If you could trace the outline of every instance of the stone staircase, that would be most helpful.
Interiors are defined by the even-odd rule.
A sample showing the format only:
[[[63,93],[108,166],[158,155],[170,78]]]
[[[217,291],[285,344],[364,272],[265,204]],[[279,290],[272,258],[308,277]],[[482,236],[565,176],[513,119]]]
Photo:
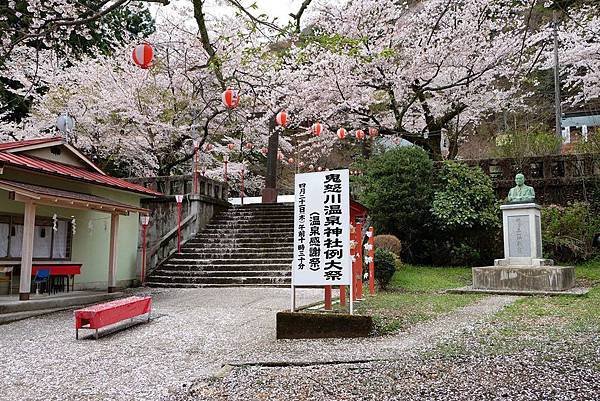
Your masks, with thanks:
[[[293,204],[254,204],[245,206],[233,206],[215,216],[203,231],[183,245],[180,254],[174,254],[148,276],[147,285],[154,287],[215,287],[238,286],[289,286],[291,279],[291,266],[293,255]]]

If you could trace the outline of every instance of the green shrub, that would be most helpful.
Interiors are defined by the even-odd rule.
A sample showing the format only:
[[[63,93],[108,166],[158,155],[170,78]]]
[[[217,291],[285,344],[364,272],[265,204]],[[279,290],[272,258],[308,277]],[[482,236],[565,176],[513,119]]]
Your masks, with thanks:
[[[565,207],[554,205],[547,206],[542,209],[542,239],[545,257],[564,262],[576,262],[588,260],[598,256],[598,249],[594,248],[593,243],[594,235],[600,231],[600,217],[590,209],[590,204],[577,202]]]
[[[526,157],[551,155],[555,154],[562,144],[562,138],[559,138],[552,132],[541,131],[540,128],[524,132],[510,132],[498,136],[496,140],[496,150],[493,152],[495,157],[505,157],[518,159],[522,159]]]
[[[478,167],[470,167],[462,163],[450,162],[445,162],[440,169],[435,182],[435,190],[432,209],[436,231],[432,237],[432,242],[428,248],[432,256],[432,262],[436,264],[453,265],[464,265],[487,264],[500,255],[501,244],[500,233],[500,212],[490,178]]]
[[[496,228],[500,226],[499,210],[491,180],[479,167],[473,167],[460,163],[450,161],[444,163],[437,177],[436,188],[434,196],[432,211],[437,226],[444,231],[451,232],[461,231],[469,228],[482,229]]]
[[[385,249],[379,248],[381,249],[376,249],[374,257],[375,271],[375,279],[379,285],[381,289],[386,289],[394,274],[396,270],[396,259],[395,255],[391,252]]]
[[[501,257],[502,244],[498,203],[496,199],[491,180],[479,167],[470,167],[462,163],[450,162],[440,163],[435,169],[424,151],[415,147],[405,147],[391,150],[364,162],[362,166],[363,175],[358,178],[359,198],[369,209],[376,230],[394,235],[401,241],[402,258],[410,263],[422,264],[467,265],[490,263],[494,258]],[[397,250],[383,246],[393,252]]]
[[[384,249],[389,251],[399,258],[402,250],[401,242],[396,236],[387,234],[379,235],[374,237],[374,241],[375,249]]]
[[[425,151],[417,147],[402,147],[390,150],[363,163],[361,167],[363,174],[357,178],[357,188],[361,188],[358,194],[360,202],[369,208],[373,224],[377,232],[383,232],[393,234],[401,240],[403,245],[403,251],[406,255],[411,253],[411,247],[425,237],[431,221],[432,191],[432,178],[433,164]]]

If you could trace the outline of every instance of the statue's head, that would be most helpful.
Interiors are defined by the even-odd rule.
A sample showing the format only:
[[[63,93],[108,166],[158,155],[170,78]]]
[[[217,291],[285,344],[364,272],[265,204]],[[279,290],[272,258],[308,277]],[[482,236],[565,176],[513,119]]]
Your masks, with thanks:
[[[524,185],[525,179],[524,175],[520,173],[518,173],[515,177],[515,181],[518,186],[520,186]]]

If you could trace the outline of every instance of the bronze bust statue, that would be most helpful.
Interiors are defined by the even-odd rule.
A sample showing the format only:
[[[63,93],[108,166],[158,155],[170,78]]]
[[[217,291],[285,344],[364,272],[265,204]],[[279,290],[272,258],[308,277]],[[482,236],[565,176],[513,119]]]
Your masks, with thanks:
[[[507,199],[509,203],[527,203],[534,202],[535,198],[535,193],[533,187],[524,184],[525,178],[523,174],[519,173],[515,177],[516,186],[510,189]]]

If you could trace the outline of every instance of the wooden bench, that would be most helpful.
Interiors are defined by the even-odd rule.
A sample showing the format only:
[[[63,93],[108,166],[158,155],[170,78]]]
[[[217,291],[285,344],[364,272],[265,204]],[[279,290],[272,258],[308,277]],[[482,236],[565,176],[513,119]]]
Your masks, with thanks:
[[[78,339],[78,333],[79,329],[95,329],[95,338],[98,339],[98,329],[107,326],[117,323],[124,320],[133,318],[144,314],[148,314],[148,322],[150,321],[151,303],[151,297],[143,297],[133,296],[130,297],[96,305],[74,311],[76,334],[76,339]]]

